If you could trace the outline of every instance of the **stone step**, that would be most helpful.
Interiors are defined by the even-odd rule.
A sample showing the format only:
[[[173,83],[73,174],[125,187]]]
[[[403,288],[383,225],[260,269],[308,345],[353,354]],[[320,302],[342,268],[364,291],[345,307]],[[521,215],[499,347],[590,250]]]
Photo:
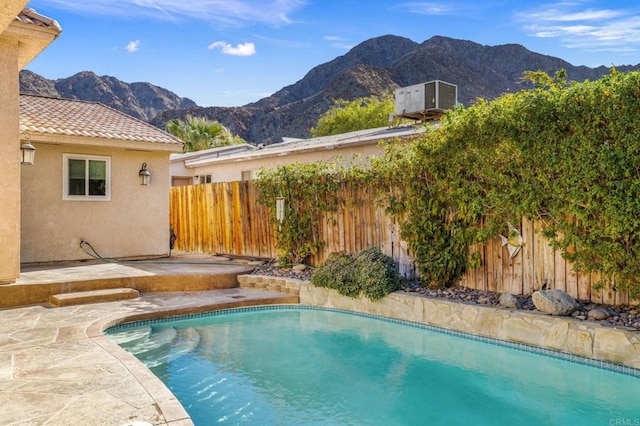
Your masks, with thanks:
[[[134,355],[144,363],[160,358],[167,357],[171,349],[171,344],[177,336],[177,330],[171,326],[152,333],[148,339],[134,346],[125,349]]]
[[[151,334],[152,330],[149,325],[143,325],[112,333],[114,334],[106,334],[109,339],[120,346],[124,348],[132,347],[148,339]]]
[[[50,299],[50,303],[58,307],[83,304],[107,302],[127,299],[138,298],[139,294],[138,290],[130,288],[114,288],[110,289],[106,289],[66,293],[51,295]]]
[[[175,338],[171,342],[170,350],[162,353],[157,353],[150,356],[147,353],[147,356],[135,355],[142,359],[147,368],[152,368],[170,362],[187,354],[192,352],[200,343],[200,335],[196,328],[191,327],[189,328],[176,330]]]

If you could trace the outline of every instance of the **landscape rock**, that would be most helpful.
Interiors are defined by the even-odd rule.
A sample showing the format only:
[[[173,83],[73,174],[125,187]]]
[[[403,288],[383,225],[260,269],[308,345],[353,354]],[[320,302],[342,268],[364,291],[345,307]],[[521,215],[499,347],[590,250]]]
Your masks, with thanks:
[[[290,268],[294,271],[305,271],[307,268],[307,266],[303,264],[297,264]]]
[[[462,287],[454,287],[443,289],[434,289],[425,287],[419,282],[406,282],[403,290],[419,297],[437,298],[460,302],[474,302],[481,306],[499,306],[500,293]],[[577,321],[587,321],[588,311],[598,308],[604,309],[612,315],[602,322],[608,327],[625,327],[634,328],[640,331],[640,320],[637,316],[638,306],[619,306],[601,305],[588,301],[579,302],[580,308],[569,315]],[[263,265],[255,268],[252,274],[266,276],[291,278],[310,281],[314,270],[312,267],[307,267],[305,271],[294,271],[289,268],[282,268],[272,265]],[[531,294],[516,296],[521,305],[518,309],[526,311],[531,311],[535,309]],[[485,303],[479,303],[482,297]],[[626,317],[622,313],[629,313]],[[614,312],[620,313],[615,316]],[[489,296],[489,302],[486,301]]]
[[[509,293],[502,293],[499,299],[499,304],[502,306],[509,308],[519,308],[522,306],[521,305],[517,298],[513,295]]]
[[[608,311],[606,309],[600,308],[596,308],[591,310],[588,312],[588,318],[596,320],[604,320],[608,318],[610,316]]]
[[[532,296],[533,302],[537,310],[554,315],[562,316],[569,315],[580,308],[579,303],[564,291],[556,289],[544,290],[534,292]]]

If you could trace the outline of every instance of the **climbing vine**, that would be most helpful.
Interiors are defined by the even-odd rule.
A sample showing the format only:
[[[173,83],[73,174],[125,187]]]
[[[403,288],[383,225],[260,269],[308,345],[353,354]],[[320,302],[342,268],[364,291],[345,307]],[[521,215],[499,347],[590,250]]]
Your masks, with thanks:
[[[469,246],[499,234],[508,235],[508,223],[518,223],[523,216],[541,222],[544,236],[581,272],[601,271],[604,280],[623,290],[628,289],[632,298],[640,296],[640,81],[639,72],[621,73],[613,69],[610,74],[596,81],[570,82],[563,70],[552,77],[540,71],[524,75],[534,88],[502,96],[492,101],[480,99],[471,107],[461,107],[446,114],[438,125],[429,126],[424,135],[410,144],[390,144],[382,156],[372,160],[369,169],[350,172],[334,163],[286,166],[264,171],[259,184],[263,201],[274,208],[276,196],[286,197],[286,213],[278,238],[278,249],[287,260],[302,260],[322,247],[312,225],[320,212],[334,210],[341,202],[338,189],[341,180],[355,180],[376,190],[390,213],[399,219],[402,234],[426,283],[433,286],[447,286],[456,283],[469,266],[476,266],[480,259],[469,256]]]
[[[319,235],[318,225],[323,213],[336,211],[343,199],[340,187],[346,176],[352,176],[357,168],[348,168],[342,160],[339,158],[330,162],[319,161],[308,164],[294,163],[261,170],[256,184],[258,188],[258,202],[269,207],[272,219],[278,230],[276,234],[276,244],[278,259],[283,263],[292,263],[307,262],[308,258],[316,253],[324,244]],[[276,203],[279,198],[284,201],[283,219],[279,221],[276,216],[277,211]]]
[[[402,217],[402,233],[426,278],[436,285],[447,285],[457,281],[470,261],[465,247],[499,233],[507,235],[507,222],[517,223],[522,216],[543,221],[545,235],[554,247],[563,251],[565,257],[583,272],[601,271],[605,280],[615,283],[618,288],[631,290],[632,297],[640,295],[640,155],[640,73],[613,72],[594,82],[568,83],[563,72],[551,77],[537,71],[526,76],[536,85],[533,89],[505,95],[491,102],[483,100],[468,108],[461,108],[446,115],[440,126],[402,152],[388,151],[382,159],[374,163],[385,183],[393,189],[388,196],[390,211]],[[403,170],[401,176],[393,170]]]

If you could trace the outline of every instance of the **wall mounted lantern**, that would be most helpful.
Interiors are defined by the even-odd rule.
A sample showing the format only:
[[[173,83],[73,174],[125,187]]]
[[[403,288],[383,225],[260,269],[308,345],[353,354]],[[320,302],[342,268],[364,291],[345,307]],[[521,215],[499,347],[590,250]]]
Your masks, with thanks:
[[[24,165],[34,165],[35,153],[36,149],[30,142],[30,135],[28,132],[25,136],[25,143],[21,145],[20,152],[20,163]]]
[[[145,161],[143,164],[142,162],[142,167],[139,172],[140,182],[141,185],[149,185],[151,174],[146,168],[147,166]]]

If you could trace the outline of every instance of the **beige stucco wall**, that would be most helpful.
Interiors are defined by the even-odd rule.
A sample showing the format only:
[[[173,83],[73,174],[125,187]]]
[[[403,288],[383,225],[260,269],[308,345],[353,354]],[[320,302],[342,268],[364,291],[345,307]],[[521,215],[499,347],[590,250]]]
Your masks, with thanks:
[[[25,6],[29,2],[26,0],[3,0],[0,3],[0,34],[4,31],[20,12]]]
[[[33,143],[37,150],[35,165],[22,167],[22,239],[21,262],[26,263],[84,259],[90,257],[79,248],[81,238],[88,242],[104,257],[154,256],[169,254],[169,191],[170,185],[168,152],[147,152],[126,150],[121,148],[57,145]],[[111,156],[111,201],[63,201],[62,157],[64,153]],[[138,173],[144,161],[152,175],[150,186],[141,186]]]
[[[0,282],[12,282],[19,277],[20,259],[20,191],[19,136],[19,119],[18,42],[6,39],[0,35],[0,181],[2,185],[0,192]]]
[[[212,182],[224,182],[241,180],[242,172],[247,171],[257,172],[262,168],[274,167],[297,162],[304,163],[308,163],[321,160],[331,160],[340,156],[346,160],[351,159],[354,155],[359,154],[367,156],[379,154],[383,149],[376,143],[371,144],[361,145],[350,147],[345,147],[337,149],[327,149],[305,152],[290,152],[285,155],[265,156],[256,156],[256,158],[242,161],[234,161],[227,159],[215,162],[209,165],[190,168],[193,176],[211,174],[212,176]],[[251,153],[246,155],[250,157]]]
[[[170,172],[172,176],[187,176],[191,177],[193,176],[192,171],[191,169],[187,169],[184,165],[184,161],[172,161],[170,164]]]
[[[20,221],[21,189],[19,154],[20,143],[19,134],[19,70],[23,67],[45,48],[59,33],[59,28],[48,28],[16,22],[15,18],[27,4],[28,0],[3,0],[0,5],[0,181],[2,185],[0,192],[0,284],[13,282],[20,276],[20,267],[21,225]]]
[[[170,161],[170,174],[172,178],[171,186],[176,186],[191,185],[193,182],[193,178],[192,169],[187,169],[184,165],[184,161]]]

